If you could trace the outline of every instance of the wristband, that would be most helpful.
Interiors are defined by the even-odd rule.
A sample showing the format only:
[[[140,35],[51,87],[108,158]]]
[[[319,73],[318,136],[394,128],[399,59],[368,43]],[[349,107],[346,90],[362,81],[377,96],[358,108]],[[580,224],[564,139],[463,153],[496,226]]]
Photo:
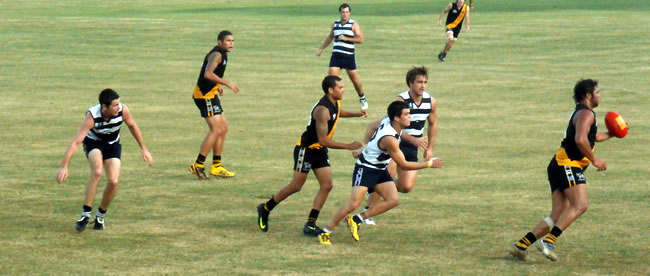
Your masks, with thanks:
[[[435,160],[439,158],[435,157],[430,159],[427,161],[427,167],[430,168],[432,167],[434,159]]]

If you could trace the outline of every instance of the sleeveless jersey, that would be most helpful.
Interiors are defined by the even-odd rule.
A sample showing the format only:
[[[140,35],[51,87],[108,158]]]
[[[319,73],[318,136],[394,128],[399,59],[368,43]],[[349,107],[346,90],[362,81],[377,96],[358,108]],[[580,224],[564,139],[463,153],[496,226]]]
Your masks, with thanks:
[[[333,53],[340,53],[350,55],[354,54],[355,47],[353,42],[338,40],[338,36],[343,35],[346,37],[352,38],[355,37],[352,27],[355,21],[350,18],[347,23],[342,24],[340,19],[334,22],[333,27],[334,42],[333,45]]]
[[[452,4],[452,8],[448,13],[447,19],[446,22],[446,28],[450,28],[451,29],[458,27],[462,27],[462,23],[466,14],[467,9],[467,5],[463,3],[463,6],[459,8],[456,3],[450,3]]]
[[[325,148],[318,142],[318,138],[316,130],[316,122],[312,115],[315,109],[319,106],[323,106],[327,108],[330,115],[330,119],[328,119],[328,132],[327,136],[331,139],[336,128],[340,113],[340,101],[337,101],[335,105],[326,97],[328,96],[324,96],[315,104],[310,113],[310,120],[306,128],[301,137],[297,142],[297,146],[307,147],[311,149],[318,149]]]
[[[423,129],[428,117],[432,110],[432,97],[428,92],[424,92],[422,98],[420,105],[418,106],[411,97],[408,90],[397,95],[403,99],[405,103],[409,105],[411,117],[411,122],[409,126],[403,129],[405,132],[415,137],[423,137]]]
[[[219,52],[222,56],[222,60],[220,64],[215,68],[213,72],[218,76],[222,78],[225,72],[227,64],[228,57],[227,56],[227,51],[223,49],[216,45],[204,58],[203,64],[197,81],[197,84],[194,89],[193,94],[193,99],[212,99],[217,95],[219,84],[212,82],[214,81],[209,80],[204,77],[205,73],[208,63],[208,58],[211,54],[215,52]]]
[[[94,122],[94,127],[87,133],[86,137],[97,141],[105,142],[109,144],[112,144],[120,141],[120,130],[123,120],[122,113],[123,107],[120,102],[118,115],[110,117],[108,121],[104,121],[101,112],[101,105],[99,104],[95,105],[88,109],[87,113],[90,113],[93,118]]]
[[[385,170],[391,158],[387,150],[382,150],[379,146],[381,139],[387,136],[391,136],[396,138],[400,143],[401,134],[396,131],[392,126],[389,118],[385,117],[381,122],[379,126],[357,160],[356,164],[375,169]]]
[[[595,143],[597,130],[597,123],[595,119],[595,113],[583,104],[578,104],[571,115],[567,128],[565,132],[565,136],[561,144],[560,149],[556,152],[555,157],[558,165],[565,166],[578,167],[583,169],[587,167],[590,163],[589,159],[583,156],[583,155],[578,148],[575,141],[576,127],[572,122],[575,115],[578,111],[584,109],[588,110],[594,114],[594,121],[590,127],[587,137],[591,148],[593,151]]]

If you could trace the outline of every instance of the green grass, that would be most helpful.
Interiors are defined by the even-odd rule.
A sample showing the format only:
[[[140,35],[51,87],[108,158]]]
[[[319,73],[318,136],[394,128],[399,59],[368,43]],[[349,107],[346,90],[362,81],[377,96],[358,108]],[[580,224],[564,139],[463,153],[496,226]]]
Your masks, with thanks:
[[[404,74],[414,64],[430,68],[429,91],[439,100],[440,126],[435,153],[445,159],[445,169],[420,172],[416,190],[401,197],[401,205],[376,219],[380,226],[363,228],[361,242],[354,243],[341,226],[335,230],[332,247],[324,247],[300,233],[318,184],[311,176],[301,192],[281,203],[271,217],[269,233],[261,233],[255,224],[255,207],[290,181],[293,144],[304,129],[311,106],[321,96],[320,82],[326,73],[331,47],[320,57],[313,56],[337,16],[338,2],[298,1],[168,1],[162,5],[149,1],[0,1],[0,141],[0,274],[310,274],[649,274],[649,256],[650,125],[649,54],[650,4],[646,1],[485,1],[474,3],[471,32],[465,30],[443,64],[435,59],[444,42],[444,33],[435,23],[446,1],[365,1],[352,2],[352,17],[361,24],[366,42],[358,47],[359,72],[370,102],[371,119],[342,119],[333,138],[346,142],[361,139],[367,122],[382,115],[388,103],[405,88]],[[530,230],[551,209],[545,166],[560,143],[572,107],[571,88],[580,77],[600,80],[603,99],[596,111],[601,128],[606,111],[618,110],[632,126],[628,137],[599,144],[596,153],[610,164],[606,172],[587,171],[591,208],[563,234],[557,246],[561,261],[553,264],[534,251],[532,263],[517,263],[506,254],[507,246]],[[72,226],[81,208],[89,168],[80,148],[70,164],[70,179],[59,186],[54,179],[61,157],[80,124],[85,110],[96,102],[97,93],[107,86],[116,89],[134,114],[156,163],[149,169],[141,159],[136,143],[124,128],[121,185],[107,217],[107,231],[76,233]],[[236,45],[225,77],[240,86],[241,94],[221,97],[230,125],[224,156],[227,166],[239,174],[234,179],[199,182],[185,171],[197,154],[198,147],[207,130],[190,98],[204,54],[216,43],[216,33],[225,28],[235,33]],[[346,151],[332,150],[330,154],[335,187],[320,216],[321,225],[348,199],[353,160]],[[343,105],[348,111],[358,108],[352,85],[345,76],[347,90]],[[99,203],[104,184],[103,180],[94,207]]]

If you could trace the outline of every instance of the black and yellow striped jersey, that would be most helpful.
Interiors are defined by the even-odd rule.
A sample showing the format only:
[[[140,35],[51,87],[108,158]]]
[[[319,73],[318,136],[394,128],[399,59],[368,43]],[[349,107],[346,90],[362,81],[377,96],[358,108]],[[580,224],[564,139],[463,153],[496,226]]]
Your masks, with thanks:
[[[336,128],[340,113],[340,101],[337,100],[335,104],[331,102],[327,96],[324,96],[315,104],[310,113],[310,120],[307,126],[300,139],[297,141],[297,145],[314,149],[320,149],[324,147],[318,142],[318,136],[316,130],[316,122],[313,116],[313,112],[318,106],[322,106],[326,107],[329,111],[330,116],[328,120],[328,132],[327,136],[331,139]]]

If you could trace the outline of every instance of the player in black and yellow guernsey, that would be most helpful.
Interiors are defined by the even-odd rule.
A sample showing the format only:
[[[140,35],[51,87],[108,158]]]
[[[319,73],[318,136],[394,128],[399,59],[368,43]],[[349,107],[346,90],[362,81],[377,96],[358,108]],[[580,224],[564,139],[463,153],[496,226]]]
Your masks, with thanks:
[[[598,132],[594,109],[599,104],[601,96],[597,81],[590,79],[578,81],[574,88],[574,99],[577,105],[570,118],[561,146],[550,162],[547,169],[551,192],[552,202],[551,214],[536,225],[534,229],[511,246],[510,253],[521,260],[526,260],[528,247],[537,241],[536,246],[545,256],[553,261],[558,260],[553,248],[555,243],[564,231],[587,210],[588,201],[586,179],[583,173],[591,162],[600,171],[607,170],[607,162],[595,156],[594,151],[595,142],[604,142],[613,136],[606,132]],[[543,240],[539,238],[546,236]]]
[[[462,28],[463,21],[467,18],[467,30],[471,29],[470,28],[470,8],[464,2],[464,0],[457,0],[457,2],[448,4],[446,8],[442,10],[438,21],[438,25],[441,25],[442,18],[446,12],[448,14],[445,27],[446,34],[448,39],[443,50],[438,55],[439,61],[444,61],[448,52],[455,43]]]
[[[294,172],[291,182],[280,190],[268,201],[257,206],[259,228],[264,232],[268,232],[268,217],[271,211],[278,204],[291,195],[301,190],[308,176],[308,172],[312,169],[321,187],[315,197],[307,222],[302,229],[305,235],[317,236],[321,230],[315,223],[330,191],[333,187],[327,148],[355,150],[361,148],[362,144],[357,141],[347,144],[331,140],[338,123],[339,118],[354,117],[367,117],[366,109],[355,113],[344,111],[339,105],[344,93],[344,85],[342,79],[337,76],[326,76],[322,82],[322,89],[325,94],[312,109],[309,122],[304,132],[294,148]]]
[[[231,51],[234,47],[234,38],[231,32],[224,30],[218,34],[218,45],[213,48],[205,57],[203,63],[193,94],[194,101],[209,128],[209,132],[203,141],[200,148],[200,152],[195,162],[189,167],[189,171],[194,174],[200,179],[207,179],[204,163],[207,156],[212,149],[213,153],[213,162],[209,171],[211,175],[222,177],[232,177],[236,174],[227,170],[223,167],[221,160],[225,138],[227,131],[227,121],[217,94],[223,95],[224,91],[221,85],[229,87],[234,93],[238,93],[239,89],[235,84],[228,81],[223,78],[228,60],[227,53]]]

